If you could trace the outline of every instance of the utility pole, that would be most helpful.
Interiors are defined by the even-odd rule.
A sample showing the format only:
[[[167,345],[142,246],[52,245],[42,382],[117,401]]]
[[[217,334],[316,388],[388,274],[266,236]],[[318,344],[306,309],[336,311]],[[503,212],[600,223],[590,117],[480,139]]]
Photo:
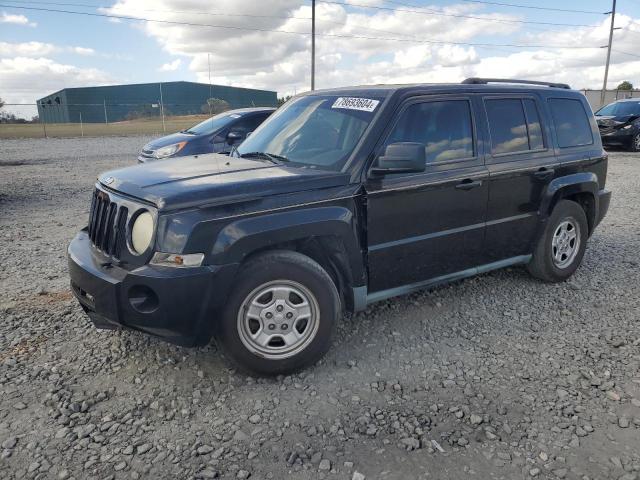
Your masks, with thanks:
[[[106,105],[106,99],[103,99],[104,114],[105,120],[105,124],[108,124],[107,112]]]
[[[212,106],[210,100],[212,97],[212,91],[211,74],[210,53],[207,54],[208,58],[208,75],[210,90],[209,98],[207,101],[207,103],[209,107],[209,113],[211,117],[212,115]]]
[[[316,1],[312,0],[312,28],[311,51],[311,90],[313,91],[315,88],[315,28],[315,23]]]
[[[603,106],[605,102],[605,97],[608,79],[608,75],[610,60],[612,45],[614,26],[616,7],[616,0],[612,0],[611,20],[609,38],[607,49],[607,53],[606,60],[604,77],[603,86],[601,94],[601,106]]]
[[[163,100],[162,83],[159,84],[160,92],[160,104],[162,120],[163,128],[163,132],[166,132],[165,124],[165,120],[164,107]]]

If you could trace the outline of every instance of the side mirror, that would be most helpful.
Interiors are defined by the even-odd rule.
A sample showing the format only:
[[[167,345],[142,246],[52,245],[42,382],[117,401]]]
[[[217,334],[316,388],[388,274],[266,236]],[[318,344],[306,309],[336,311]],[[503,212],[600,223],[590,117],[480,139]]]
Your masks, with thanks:
[[[230,131],[227,135],[226,140],[229,145],[233,145],[243,140],[244,136],[240,132],[234,131]]]
[[[372,169],[372,173],[378,174],[403,173],[416,173],[425,171],[426,165],[426,154],[424,144],[413,142],[398,142],[387,146],[383,155],[378,158],[376,166]]]

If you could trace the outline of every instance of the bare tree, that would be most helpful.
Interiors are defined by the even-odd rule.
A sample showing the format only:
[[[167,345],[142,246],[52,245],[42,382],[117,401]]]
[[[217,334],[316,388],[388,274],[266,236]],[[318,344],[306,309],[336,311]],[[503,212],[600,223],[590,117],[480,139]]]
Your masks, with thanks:
[[[231,108],[229,103],[227,101],[217,98],[209,98],[206,104],[202,105],[201,110],[203,113],[207,113],[212,112],[210,113],[214,115],[228,110]]]

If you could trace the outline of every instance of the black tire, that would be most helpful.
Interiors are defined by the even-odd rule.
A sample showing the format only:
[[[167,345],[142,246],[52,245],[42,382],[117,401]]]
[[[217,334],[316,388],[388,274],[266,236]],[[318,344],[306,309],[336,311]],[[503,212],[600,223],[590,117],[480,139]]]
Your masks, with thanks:
[[[318,361],[330,348],[334,330],[341,312],[340,296],[331,277],[317,262],[302,254],[291,251],[274,251],[260,255],[243,265],[236,278],[235,285],[219,320],[220,324],[215,335],[216,341],[224,357],[236,367],[245,372],[260,375],[275,375],[295,372]],[[258,351],[252,351],[252,343],[243,327],[246,317],[241,317],[240,310],[247,311],[246,303],[256,290],[273,285],[276,289],[279,281],[286,281],[305,289],[312,299],[312,303],[318,307],[315,335],[308,338],[306,344],[300,346],[301,351],[291,352],[287,358],[270,358]],[[269,333],[264,322],[256,321],[262,331],[271,335],[280,331],[278,327]],[[284,324],[282,314],[276,314]],[[271,298],[270,303],[274,304],[276,298]]]
[[[640,152],[640,132],[635,134],[631,140],[630,148],[630,151],[635,152]]]
[[[578,203],[568,200],[561,200],[557,204],[548,220],[546,227],[534,250],[533,257],[527,267],[530,274],[541,280],[552,283],[565,281],[576,271],[580,264],[585,252],[588,235],[588,224],[585,212]],[[567,256],[566,260],[568,263],[559,267],[557,261],[554,261],[554,254],[557,250],[553,245],[553,237],[564,222],[570,222],[579,229],[575,237],[580,241],[574,254],[572,253],[573,258],[569,260],[571,256]]]

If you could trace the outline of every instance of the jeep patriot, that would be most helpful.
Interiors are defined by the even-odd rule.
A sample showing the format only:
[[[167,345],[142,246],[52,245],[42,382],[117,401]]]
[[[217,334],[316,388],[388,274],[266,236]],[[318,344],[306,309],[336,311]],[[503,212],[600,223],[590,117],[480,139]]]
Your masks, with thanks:
[[[344,312],[357,312],[378,301],[507,266],[524,265],[535,278],[558,283],[570,277],[581,263],[588,239],[607,212],[611,193],[604,188],[608,164],[594,116],[584,96],[563,84],[475,78],[456,84],[369,86],[314,91],[292,98],[229,155],[209,154],[130,167],[102,174],[94,186],[88,224],[69,244],[68,255],[72,291],[97,328],[133,328],[184,346],[205,345],[214,338],[227,359],[245,371],[265,375],[289,373],[318,361],[329,348],[333,330]]]

